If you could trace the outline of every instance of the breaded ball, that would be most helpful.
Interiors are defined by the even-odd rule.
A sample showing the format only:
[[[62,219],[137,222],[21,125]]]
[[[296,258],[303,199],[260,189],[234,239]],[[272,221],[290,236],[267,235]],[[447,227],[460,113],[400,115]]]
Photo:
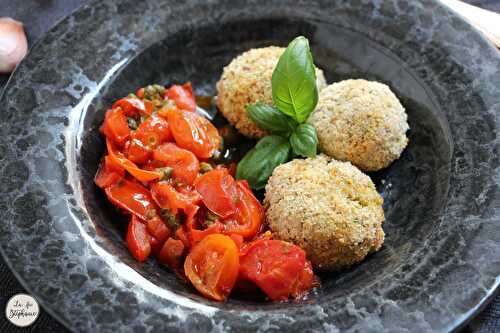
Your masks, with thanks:
[[[266,219],[275,237],[298,245],[306,251],[308,258],[316,269],[322,271],[331,271],[343,269],[361,261],[369,254],[380,249],[384,240],[384,232],[381,226],[384,220],[383,199],[377,192],[371,179],[350,163],[333,160],[323,154],[314,158],[294,160],[276,167],[267,184],[264,203],[266,208]]]
[[[401,153],[407,145],[408,141],[405,133],[409,128],[406,111],[398,99],[388,86],[382,83],[357,79],[359,80],[347,80],[332,84],[321,91],[318,104],[308,120],[309,123],[316,127],[320,150],[338,160],[349,161],[364,171],[376,171],[386,167],[399,157]]]
[[[285,48],[273,46],[254,49],[247,51],[233,59],[230,64],[225,67],[222,75],[216,86],[217,88],[217,100],[218,108],[228,121],[240,132],[247,137],[258,138],[267,134],[266,132],[258,128],[248,116],[245,107],[246,105],[261,102],[269,105],[273,105],[271,80],[273,72]],[[318,91],[327,85],[322,70],[318,69],[316,71]]]

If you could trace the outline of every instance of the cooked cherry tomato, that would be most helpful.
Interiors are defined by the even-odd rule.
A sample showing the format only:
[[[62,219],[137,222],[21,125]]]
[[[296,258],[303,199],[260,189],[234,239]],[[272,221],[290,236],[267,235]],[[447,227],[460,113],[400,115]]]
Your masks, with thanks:
[[[163,263],[167,265],[172,269],[176,270],[182,267],[182,263],[181,262],[185,247],[182,241],[171,238],[168,238],[164,244],[158,256],[158,260]]]
[[[135,215],[145,221],[150,217],[156,215],[157,207],[152,199],[149,191],[143,186],[135,182],[123,179],[115,183],[105,189],[108,199],[117,206]]]
[[[172,141],[173,137],[170,131],[168,124],[166,120],[160,117],[155,116],[151,116],[140,124],[136,131],[131,134],[132,137],[141,141],[144,145],[152,150],[159,146],[161,144],[168,141]]]
[[[107,187],[115,183],[123,178],[125,172],[123,168],[118,165],[114,164],[109,156],[105,156],[94,179],[95,184],[101,188]]]
[[[156,237],[150,235],[150,240],[151,252],[156,256],[159,254],[164,244],[164,242],[161,242],[155,238]]]
[[[190,248],[191,247],[191,243],[189,239],[188,232],[187,233],[185,226],[178,228],[175,233],[176,238],[177,238],[182,241],[182,242],[186,248]]]
[[[228,236],[220,234],[213,234],[207,236],[192,248],[185,261],[184,266],[185,274],[199,292],[208,297],[218,301],[222,301],[229,295],[237,280],[239,268],[239,259],[238,250],[233,240]]]
[[[170,235],[170,231],[163,220],[158,216],[155,216],[147,221],[147,232],[161,243],[163,244]]]
[[[198,204],[201,199],[199,194],[195,191],[189,191],[185,190],[181,192],[175,189],[169,182],[165,181],[161,181],[151,185],[151,193],[153,198],[158,205],[162,208],[166,208],[170,210],[173,214],[177,214],[179,209],[182,209],[185,213],[189,206],[193,206]]]
[[[239,199],[239,193],[236,182],[232,176],[228,173],[226,169],[215,169],[204,174],[197,179],[195,183],[195,188],[200,194],[205,205],[210,210],[223,218],[226,218],[236,213],[236,204]]]
[[[153,152],[144,144],[140,140],[136,139],[133,139],[126,142],[124,151],[125,155],[132,163],[142,164],[147,163]]]
[[[219,234],[223,232],[224,228],[223,224],[217,221],[207,228],[203,230],[193,229],[191,229],[189,233],[191,242],[190,242],[192,247],[193,246],[198,243],[207,236],[213,234]]]
[[[207,159],[211,157],[215,151],[220,147],[221,139],[216,129],[208,120],[197,114],[192,112],[180,110],[174,110],[172,109],[166,112],[169,125],[174,138],[178,146],[194,153],[198,158]]]
[[[125,116],[130,117],[137,117],[141,115],[147,115],[151,114],[146,112],[146,108],[143,101],[139,99],[126,97],[118,100],[113,104],[112,108],[114,109],[121,108],[123,111]]]
[[[192,184],[198,175],[199,169],[199,162],[195,155],[188,150],[180,148],[172,143],[165,143],[154,150],[153,156],[154,160],[161,161],[165,166],[173,168],[172,177],[187,184]]]
[[[128,125],[126,116],[121,108],[117,108],[115,109],[111,109],[106,112],[104,122],[100,129],[103,134],[109,139],[120,146],[122,146],[130,136],[130,129]]]
[[[153,171],[144,170],[139,168],[132,162],[124,157],[120,152],[116,151],[113,145],[110,140],[106,140],[107,145],[108,153],[113,162],[114,163],[119,165],[129,172],[133,176],[140,181],[149,181],[161,178],[162,177],[161,173]]]
[[[244,237],[238,234],[230,234],[231,239],[234,241],[238,248],[239,249],[241,249],[244,243]]]
[[[128,227],[126,238],[126,243],[128,248],[130,252],[137,260],[141,262],[147,260],[151,252],[151,248],[149,236],[146,229],[146,225],[141,222],[136,216],[132,216],[131,220]]]
[[[258,240],[252,245],[240,259],[241,263],[240,268],[240,277],[251,281],[264,291],[269,298],[273,300],[287,300],[290,296],[296,297],[301,295],[311,288],[313,281],[313,275],[310,263],[307,261],[305,253],[300,247],[283,241],[275,240]]]
[[[175,85],[171,86],[168,90],[166,90],[165,94],[167,98],[175,101],[177,108],[193,112],[196,110],[196,104],[192,88],[191,83],[186,83],[182,85]]]
[[[243,182],[239,181],[237,182],[238,194],[238,199],[236,203],[236,213],[232,216],[223,220],[225,227],[225,232],[230,233],[238,234],[248,239],[253,237],[261,230],[264,219],[264,210],[261,204],[255,197],[251,191],[247,188]]]

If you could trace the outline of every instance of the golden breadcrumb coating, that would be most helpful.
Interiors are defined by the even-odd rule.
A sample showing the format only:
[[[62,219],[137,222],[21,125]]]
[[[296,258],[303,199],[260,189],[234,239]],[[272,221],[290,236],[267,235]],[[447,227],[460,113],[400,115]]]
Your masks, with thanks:
[[[240,132],[247,137],[256,138],[260,138],[268,133],[258,128],[248,116],[245,107],[246,105],[261,102],[269,105],[273,105],[271,80],[273,72],[285,48],[273,46],[268,47],[253,49],[247,51],[233,59],[230,64],[225,67],[222,75],[216,86],[217,88],[217,100],[218,108],[228,121]],[[318,69],[316,71],[318,91],[327,85],[322,70]]]
[[[369,254],[380,249],[384,240],[384,232],[382,228],[384,217],[382,206],[383,201],[370,178],[350,163],[333,160],[322,154],[314,158],[304,159],[297,159],[279,166],[274,171],[267,184],[264,203],[266,210],[266,219],[275,237],[296,244],[305,250],[314,267],[321,271],[330,271],[343,269],[361,261]]]
[[[317,129],[320,150],[338,160],[349,161],[364,171],[376,171],[386,167],[401,155],[408,142],[405,132],[409,129],[405,110],[397,98],[387,85],[377,82],[359,80],[345,80],[328,86],[320,92],[318,105],[307,121]]]

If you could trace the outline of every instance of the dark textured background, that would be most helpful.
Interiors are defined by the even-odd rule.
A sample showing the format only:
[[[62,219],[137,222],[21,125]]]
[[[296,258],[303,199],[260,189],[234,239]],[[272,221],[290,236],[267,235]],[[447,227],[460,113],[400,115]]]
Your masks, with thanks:
[[[0,17],[5,16],[9,16],[23,22],[27,33],[30,46],[47,30],[85,1],[86,0],[0,0]],[[25,291],[7,267],[0,256],[0,332],[66,332],[67,330],[55,320],[42,310],[39,319],[30,327],[21,329],[14,326],[7,321],[2,313],[3,313],[7,300],[13,295]],[[493,333],[500,332],[500,294],[464,329],[462,333],[476,332],[485,333]],[[466,2],[488,9],[500,12],[500,0],[467,0]],[[0,92],[8,80],[8,75],[0,75]]]

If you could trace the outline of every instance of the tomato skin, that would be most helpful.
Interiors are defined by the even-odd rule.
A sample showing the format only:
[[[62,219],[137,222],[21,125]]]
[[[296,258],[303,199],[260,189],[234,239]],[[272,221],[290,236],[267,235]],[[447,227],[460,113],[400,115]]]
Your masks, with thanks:
[[[148,148],[152,150],[159,146],[161,144],[165,142],[172,141],[173,137],[169,127],[167,121],[160,117],[155,116],[151,116],[140,124],[136,131],[132,133],[132,137],[139,140]]]
[[[144,104],[142,100],[135,98],[131,98],[127,97],[118,100],[113,104],[112,108],[115,109],[120,108],[124,111],[123,112],[126,117],[137,117],[141,115],[146,115],[146,109]]]
[[[104,122],[100,129],[101,133],[118,145],[123,147],[123,145],[129,137],[131,132],[130,128],[128,126],[127,120],[122,109],[120,107],[115,109],[111,109],[106,112]]]
[[[189,82],[182,85],[173,85],[168,89],[166,90],[165,95],[168,99],[174,100],[178,108],[188,111],[193,112],[196,110],[196,103],[193,92],[191,84]]]
[[[126,238],[126,243],[129,250],[133,257],[137,260],[141,262],[147,260],[151,252],[151,248],[149,236],[146,227],[136,216],[132,216],[131,220],[128,227]]]
[[[186,248],[190,248],[191,247],[191,243],[189,239],[189,237],[186,231],[184,226],[179,228],[175,231],[175,234],[176,238],[180,240],[184,245]]]
[[[120,152],[116,151],[111,141],[107,139],[106,142],[109,156],[115,165],[119,165],[126,170],[133,176],[140,181],[146,182],[149,181],[161,178],[161,174],[158,172],[151,171],[140,169],[136,164],[129,160],[124,157]]]
[[[150,235],[150,241],[151,251],[156,257],[159,254],[164,244],[165,243],[162,243],[153,236]]]
[[[124,152],[126,157],[132,162],[138,164],[143,164],[147,162],[152,154],[152,151],[147,148],[141,141],[136,139],[132,139],[125,144]]]
[[[264,217],[264,210],[261,204],[253,194],[252,191],[247,188],[243,182],[239,181],[237,182],[238,196],[239,199],[236,204],[236,213],[232,216],[222,221],[225,225],[225,232],[230,233],[238,234],[247,239],[254,237],[262,228]]]
[[[213,212],[223,218],[226,218],[236,213],[236,203],[239,199],[239,195],[236,182],[232,176],[230,176],[226,169],[215,169],[204,174],[197,179],[195,183],[195,189],[199,192],[206,207]]]
[[[157,216],[155,216],[147,221],[147,229],[148,233],[161,243],[163,244],[170,235],[170,231],[161,218]]]
[[[240,278],[251,281],[264,291],[271,300],[287,300],[290,296],[296,297],[305,293],[312,287],[313,281],[313,275],[310,263],[307,261],[305,253],[300,247],[289,243],[277,240],[257,240],[254,245],[248,248],[240,259]]]
[[[135,182],[123,179],[106,188],[105,191],[109,200],[116,206],[129,212],[138,217],[142,220],[146,221],[151,214],[157,212],[157,207],[152,199],[149,191],[143,186]]]
[[[234,242],[230,237],[220,234],[213,234],[205,237],[191,249],[184,263],[185,274],[197,290],[206,297],[219,301],[223,301],[230,293],[235,284],[238,277],[239,265],[239,259],[238,250]]]
[[[191,246],[193,246],[198,243],[202,240],[209,235],[214,234],[219,234],[223,232],[224,228],[224,226],[219,222],[215,222],[214,224],[204,230],[192,229],[190,231]]]
[[[182,262],[181,262],[185,247],[182,241],[174,239],[170,237],[166,241],[161,249],[160,253],[158,255],[158,260],[163,263],[169,266],[171,269],[176,270],[182,267]]]
[[[164,166],[171,167],[173,168],[172,177],[181,181],[186,184],[192,184],[198,175],[200,167],[199,162],[195,155],[188,150],[180,148],[172,143],[164,143],[154,150],[153,155],[153,159],[162,162]]]
[[[105,157],[101,163],[98,171],[95,176],[94,180],[95,184],[101,188],[105,188],[117,182],[124,177],[125,173],[124,169],[119,166],[113,163],[109,156],[105,156]]]
[[[244,237],[238,234],[230,234],[231,239],[233,240],[238,248],[239,249],[241,249],[244,243]]]
[[[199,159],[207,159],[211,157],[215,151],[220,147],[221,139],[216,128],[206,119],[196,113],[187,111],[170,109],[166,113],[167,120],[169,124],[174,138],[178,146],[188,150],[195,154]]]
[[[152,185],[151,186],[151,193],[153,198],[158,205],[162,208],[166,208],[170,210],[173,214],[177,214],[179,209],[183,210],[185,212],[188,210],[189,206],[193,206],[197,205],[201,201],[200,197],[198,193],[194,191],[188,191],[186,190],[182,192],[175,189],[173,185],[166,181],[161,181]]]

